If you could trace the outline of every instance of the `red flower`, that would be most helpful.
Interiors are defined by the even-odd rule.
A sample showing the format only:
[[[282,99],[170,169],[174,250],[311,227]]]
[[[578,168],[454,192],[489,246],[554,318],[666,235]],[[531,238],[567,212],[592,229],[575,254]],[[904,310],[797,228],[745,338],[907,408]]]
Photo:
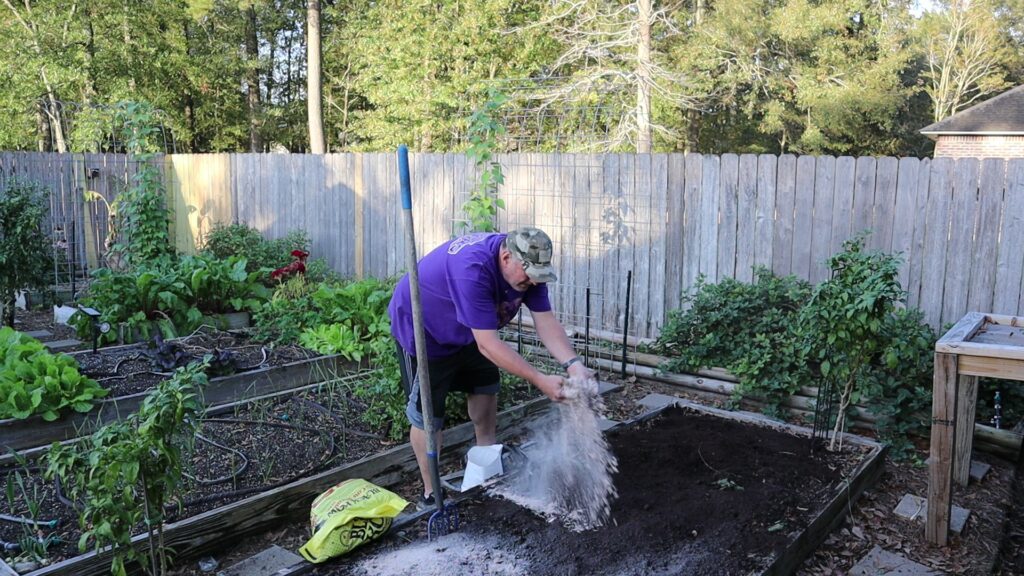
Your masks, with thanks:
[[[294,250],[290,253],[297,260],[281,268],[279,268],[271,272],[270,276],[272,280],[282,279],[297,273],[303,275],[306,271],[306,267],[304,263],[305,259],[309,256],[309,253],[301,250]]]

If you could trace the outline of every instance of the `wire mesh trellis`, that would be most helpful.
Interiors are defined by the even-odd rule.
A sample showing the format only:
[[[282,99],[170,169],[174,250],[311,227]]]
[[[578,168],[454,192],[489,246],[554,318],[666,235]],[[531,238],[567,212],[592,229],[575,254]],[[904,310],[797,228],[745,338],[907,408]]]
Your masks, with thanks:
[[[553,239],[555,264],[560,279],[548,286],[554,311],[578,350],[594,369],[627,373],[638,342],[632,295],[635,232],[651,215],[651,201],[646,191],[638,190],[630,175],[621,170],[617,161],[608,162],[604,153],[621,144],[622,114],[616,106],[605,100],[599,87],[574,85],[568,77],[518,80],[500,80],[489,84],[506,99],[493,118],[505,131],[495,136],[496,158],[504,179],[498,192],[506,207],[497,214],[497,228],[504,232],[526,224],[542,228]],[[521,316],[505,330],[505,337],[516,342],[522,353],[530,354],[540,350],[531,322]],[[465,190],[475,189],[483,165],[469,174]],[[458,218],[453,224],[453,233],[460,231]],[[616,178],[616,185],[608,186],[607,178]],[[535,359],[542,364],[546,361],[540,353]]]
[[[53,280],[49,294],[28,294],[25,302],[26,306],[73,301],[86,284],[92,270],[107,265],[106,256],[110,241],[110,204],[128,187],[144,161],[162,169],[162,160],[158,158],[144,160],[125,154],[125,127],[112,106],[84,105],[75,103],[42,101],[39,105],[46,122],[41,123],[40,141],[49,142],[62,141],[61,148],[72,152],[0,152],[0,191],[17,182],[39,185],[47,192],[50,214],[44,226],[52,241]],[[166,153],[175,151],[173,139],[161,120],[162,116],[158,110],[152,118],[159,124],[151,146]],[[93,201],[86,201],[86,191],[95,193]]]

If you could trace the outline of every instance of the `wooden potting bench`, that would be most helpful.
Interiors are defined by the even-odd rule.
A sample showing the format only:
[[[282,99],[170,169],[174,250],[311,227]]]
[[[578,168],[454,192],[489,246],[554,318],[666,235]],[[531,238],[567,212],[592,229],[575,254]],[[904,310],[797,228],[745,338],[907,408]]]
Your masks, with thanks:
[[[928,542],[942,546],[947,543],[952,501],[952,480],[963,486],[968,485],[977,395],[977,380],[979,376],[1011,380],[1024,381],[1024,317],[989,314],[970,312],[936,342],[935,350],[928,500],[925,535]]]

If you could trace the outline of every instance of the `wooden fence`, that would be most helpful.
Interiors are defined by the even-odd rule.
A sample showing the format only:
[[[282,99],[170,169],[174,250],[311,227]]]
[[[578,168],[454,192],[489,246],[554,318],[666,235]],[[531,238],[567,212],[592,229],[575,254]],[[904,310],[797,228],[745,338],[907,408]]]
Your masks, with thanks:
[[[755,264],[817,282],[828,278],[827,258],[858,231],[871,229],[868,246],[905,255],[899,278],[908,293],[908,305],[921,308],[933,326],[955,321],[968,310],[1024,314],[1024,159],[1004,160],[822,157],[782,155],[582,154],[519,154],[498,157],[504,170],[502,229],[529,223],[545,229],[553,237],[563,288],[557,292],[555,306],[576,318],[583,315],[583,290],[588,287],[605,301],[598,327],[621,330],[625,319],[625,274],[633,272],[630,333],[653,336],[700,274],[715,282],[728,276],[750,281]],[[395,159],[391,153],[311,155],[171,155],[162,159],[175,212],[174,233],[179,249],[189,251],[214,222],[245,222],[276,238],[298,227],[311,233],[314,256],[322,256],[342,275],[391,276],[404,269]],[[418,248],[423,253],[451,237],[478,171],[462,154],[412,154],[411,165]],[[75,189],[77,175],[93,173],[93,181],[131,163],[119,158],[66,155],[67,161],[53,160],[54,155],[0,154],[0,176],[16,171],[54,186]]]

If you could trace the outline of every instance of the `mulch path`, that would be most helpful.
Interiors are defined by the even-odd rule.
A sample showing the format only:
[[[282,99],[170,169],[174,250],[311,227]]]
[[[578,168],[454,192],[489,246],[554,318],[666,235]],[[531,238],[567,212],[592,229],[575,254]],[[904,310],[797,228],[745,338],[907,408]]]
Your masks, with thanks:
[[[14,329],[23,332],[46,330],[51,332],[53,336],[42,340],[50,341],[78,339],[74,328],[63,324],[54,323],[54,315],[52,309],[43,309],[39,310],[16,310]],[[75,347],[66,349],[61,351],[69,351],[91,349],[91,340]]]

